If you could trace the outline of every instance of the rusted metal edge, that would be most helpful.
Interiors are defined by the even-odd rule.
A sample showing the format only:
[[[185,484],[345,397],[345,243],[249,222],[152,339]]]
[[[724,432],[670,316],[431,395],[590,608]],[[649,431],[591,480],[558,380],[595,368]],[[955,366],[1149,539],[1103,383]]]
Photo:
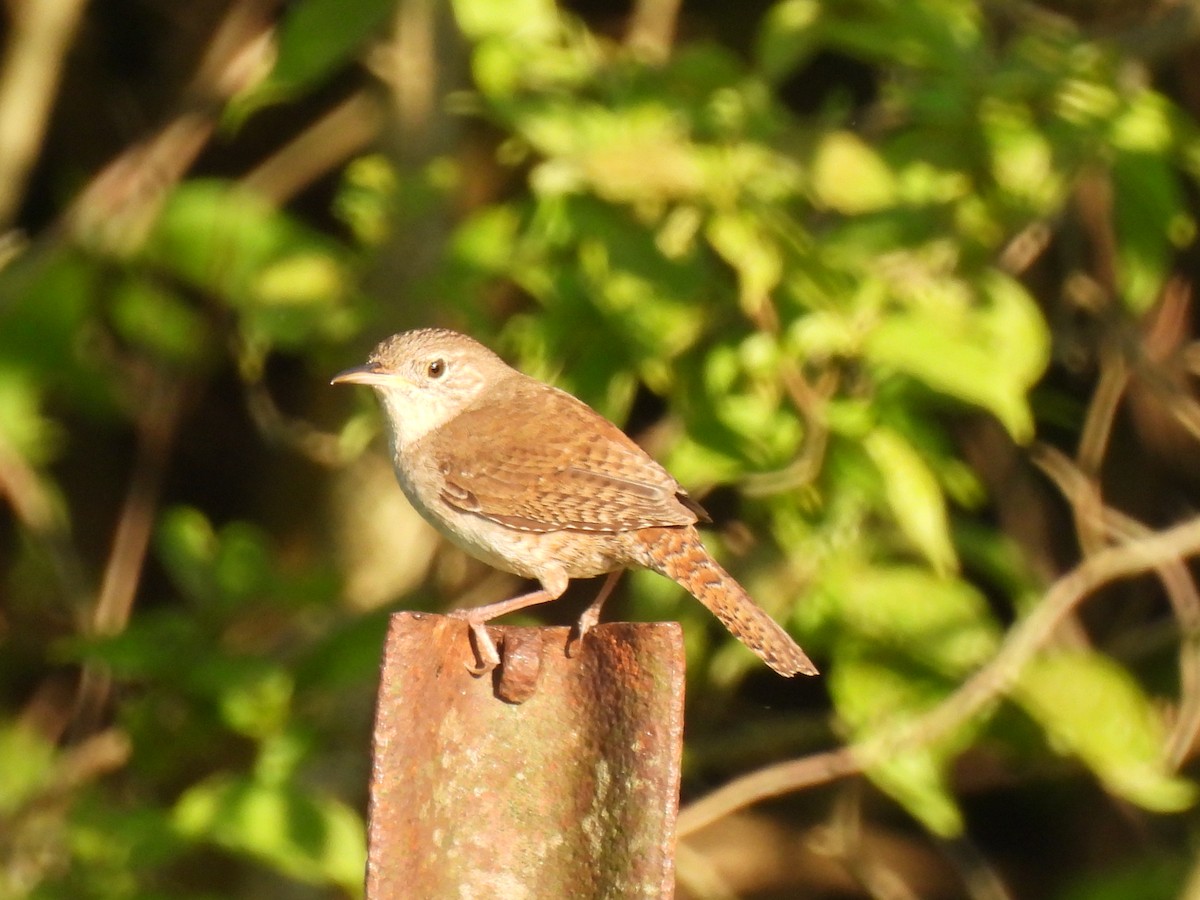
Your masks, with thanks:
[[[491,628],[506,663],[492,676],[472,677],[465,665],[474,660],[464,622],[437,615],[406,612],[393,615],[386,643],[375,724],[366,893],[371,900],[398,898],[671,898],[674,886],[674,851],[683,731],[684,661],[681,631],[677,623],[599,625],[567,656],[569,628]]]

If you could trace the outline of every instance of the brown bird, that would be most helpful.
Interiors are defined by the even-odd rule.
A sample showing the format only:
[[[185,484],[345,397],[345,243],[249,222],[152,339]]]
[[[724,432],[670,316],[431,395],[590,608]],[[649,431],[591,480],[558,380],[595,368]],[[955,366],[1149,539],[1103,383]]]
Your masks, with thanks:
[[[338,373],[331,382],[367,384],[377,390],[385,413],[396,476],[411,504],[443,535],[470,554],[499,569],[538,581],[542,589],[507,600],[453,613],[469,623],[480,660],[475,672],[484,673],[499,664],[499,654],[483,623],[502,615],[561,597],[570,579],[610,574],[596,599],[578,621],[578,640],[596,621],[621,572],[636,565],[676,580],[711,611],[729,631],[781,675],[818,673],[806,653],[707,552],[694,525],[709,518],[670,474],[613,424],[573,396],[516,371],[483,345],[460,333],[441,329],[421,329],[398,334],[377,345],[366,365]]]

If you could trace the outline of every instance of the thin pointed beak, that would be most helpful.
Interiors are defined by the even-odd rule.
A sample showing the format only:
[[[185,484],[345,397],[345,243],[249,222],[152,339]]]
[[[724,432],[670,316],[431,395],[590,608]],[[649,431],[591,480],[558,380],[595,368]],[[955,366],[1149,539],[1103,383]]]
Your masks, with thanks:
[[[348,384],[383,385],[390,383],[396,376],[381,370],[374,362],[365,365],[349,368],[338,373],[331,379],[331,384]]]

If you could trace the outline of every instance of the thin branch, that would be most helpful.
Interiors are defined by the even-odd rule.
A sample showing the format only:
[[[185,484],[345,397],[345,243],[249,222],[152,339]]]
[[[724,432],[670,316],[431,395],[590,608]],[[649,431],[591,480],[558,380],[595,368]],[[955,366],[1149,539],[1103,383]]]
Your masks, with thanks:
[[[938,841],[943,851],[958,871],[962,880],[968,896],[973,900],[1013,900],[1012,896],[999,874],[966,836],[953,839]]]
[[[1144,538],[1110,547],[1087,559],[1054,583],[1030,615],[1012,629],[997,655],[933,711],[910,724],[897,729],[897,735],[886,735],[863,748],[867,759],[874,760],[886,758],[893,746],[932,743],[963,725],[1009,689],[1023,668],[1053,633],[1059,622],[1097,589],[1111,581],[1143,574],[1178,559],[1200,553],[1200,521],[1199,517]]]
[[[304,419],[285,415],[278,407],[264,382],[260,379],[245,381],[247,410],[258,431],[268,440],[289,448],[323,467],[334,469],[347,464],[347,454],[336,435],[322,431]]]
[[[1039,220],[1028,225],[1012,238],[1007,243],[1000,251],[997,262],[998,268],[1011,275],[1018,275],[1026,271],[1048,247],[1054,235],[1054,231],[1049,221]]]
[[[89,594],[83,565],[72,542],[67,519],[38,474],[19,453],[0,435],[0,496],[6,497],[17,519],[46,554],[62,586],[64,596],[71,607],[77,609],[87,602]]]
[[[174,381],[159,381],[148,393],[137,423],[138,443],[132,479],[121,512],[96,603],[91,625],[94,633],[104,635],[120,633],[127,624],[154,522],[162,481],[181,411],[181,389]]]
[[[1098,475],[1110,439],[1113,422],[1121,400],[1129,383],[1129,370],[1120,351],[1112,350],[1101,354],[1100,377],[1096,389],[1089,404],[1076,455],[1079,467],[1090,477]]]
[[[689,894],[709,900],[738,900],[738,895],[727,883],[711,860],[703,853],[693,849],[682,842],[677,845],[675,854],[676,876],[679,885],[683,886]]]
[[[365,91],[360,91],[345,100],[325,114],[315,123],[241,179],[241,184],[276,204],[282,204],[304,188],[368,146],[379,133],[380,105]]]
[[[1187,566],[1179,559],[1171,559],[1155,569],[1174,612],[1181,639],[1179,652],[1180,698],[1175,722],[1165,753],[1167,764],[1177,770],[1189,753],[1200,730],[1200,593]],[[1128,541],[1142,539],[1153,533],[1147,526],[1100,502],[1098,486],[1072,465],[1066,457],[1052,448],[1042,446],[1036,449],[1033,460],[1045,474],[1053,480],[1074,509],[1087,508],[1098,517],[1095,527],[1099,529],[1103,540]]]
[[[690,803],[681,810],[677,823],[677,836],[682,839],[732,813],[766,799],[832,782],[862,772],[862,764],[852,747],[846,746],[801,758],[767,766],[742,776]]]
[[[272,21],[278,0],[242,0],[232,5],[220,23],[186,93],[187,100],[181,112],[148,137],[125,150],[90,181],[65,212],[59,227],[72,237],[103,246],[127,247],[141,242],[171,188],[180,181],[215,132],[220,107],[237,92],[247,88],[266,73],[274,35]]]
[[[0,66],[0,230],[7,229],[15,217],[45,132],[53,100],[58,90],[65,54],[75,35],[86,0],[29,0],[9,5],[9,35]]]
[[[138,420],[138,444],[131,482],[119,516],[113,542],[89,625],[89,633],[96,635],[120,634],[129,621],[156,515],[161,487],[182,407],[180,386],[176,382],[160,380],[151,387]],[[76,736],[89,733],[95,728],[109,693],[111,678],[105,666],[87,665],[83,671],[76,699],[73,732]]]
[[[625,44],[649,64],[661,64],[667,61],[674,41],[681,0],[635,0]]]
[[[1200,517],[1147,537],[1108,548],[1089,558],[1055,582],[1032,613],[1012,629],[996,655],[936,708],[912,721],[888,728],[860,743],[773,765],[742,776],[682,809],[677,831],[681,838],[753,803],[856,774],[906,749],[932,744],[964,725],[1007,692],[1023,668],[1054,633],[1062,619],[1101,586],[1118,579],[1140,575],[1178,559],[1200,553]]]
[[[844,790],[835,804],[830,824],[821,830],[821,838],[816,842],[818,851],[838,861],[874,900],[918,900],[918,896],[895,870],[885,862],[881,854],[872,851],[864,837],[862,821],[861,792],[851,785],[849,790]]]

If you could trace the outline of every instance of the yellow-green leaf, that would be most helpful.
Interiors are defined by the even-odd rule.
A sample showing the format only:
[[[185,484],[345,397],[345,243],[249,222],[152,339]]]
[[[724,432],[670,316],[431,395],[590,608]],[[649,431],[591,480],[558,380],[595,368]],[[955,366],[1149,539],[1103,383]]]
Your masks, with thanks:
[[[1042,726],[1053,746],[1084,761],[1110,791],[1142,807],[1159,812],[1179,811],[1191,805],[1196,799],[1195,785],[1167,770],[1163,762],[1167,733],[1162,719],[1132,675],[1109,658],[1093,652],[1061,651],[1035,660],[1023,670],[1012,696]]]
[[[894,174],[881,156],[871,147],[854,134],[847,131],[834,131],[825,136],[819,144],[812,165],[812,188],[818,204],[848,215],[867,213],[891,206],[896,202],[897,182]]]
[[[945,497],[935,476],[919,453],[899,434],[889,428],[877,427],[866,436],[863,445],[883,479],[888,504],[901,529],[937,572],[944,574],[957,570],[957,558],[950,536]]]

